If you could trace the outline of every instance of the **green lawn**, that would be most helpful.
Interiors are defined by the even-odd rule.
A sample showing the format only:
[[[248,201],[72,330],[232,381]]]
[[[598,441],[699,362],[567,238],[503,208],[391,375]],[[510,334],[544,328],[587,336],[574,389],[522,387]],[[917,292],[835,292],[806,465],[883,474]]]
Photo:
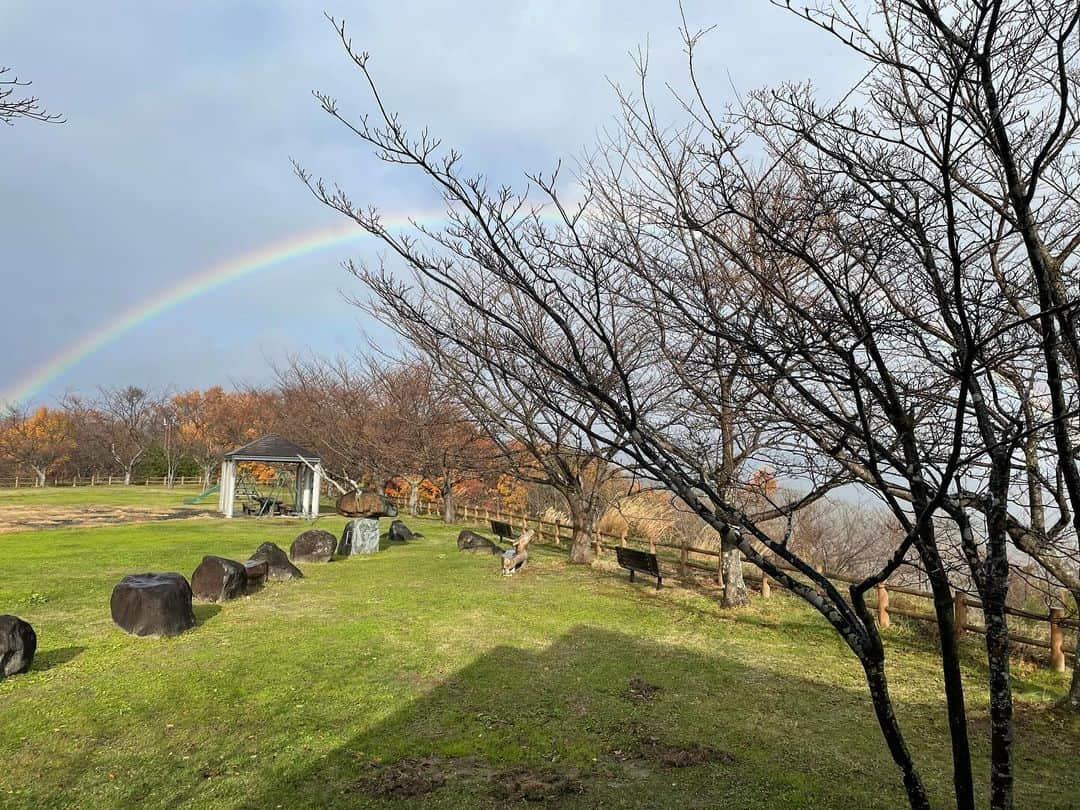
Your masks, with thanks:
[[[201,487],[188,486],[171,489],[158,486],[133,485],[128,487],[116,486],[95,486],[0,489],[0,511],[6,506],[75,506],[84,505],[130,507],[178,508],[184,506],[183,499],[199,495]],[[202,500],[198,506],[205,508],[216,508],[218,494],[214,493]]]
[[[407,521],[427,536],[368,557],[304,566],[305,580],[270,585],[261,592],[223,605],[199,605],[196,629],[169,641],[127,637],[110,622],[110,588],[126,573],[154,570],[191,572],[205,552],[245,559],[263,539],[286,546],[306,523],[282,519],[197,520],[1,534],[0,609],[31,621],[40,638],[33,671],[0,682],[0,807],[295,807],[416,806],[418,797],[393,798],[412,790],[430,807],[498,806],[522,793],[565,790],[552,804],[573,807],[894,807],[904,804],[897,776],[878,734],[858,665],[820,618],[781,593],[741,611],[721,611],[709,593],[629,583],[608,564],[570,568],[554,550],[541,549],[520,576],[502,578],[494,558],[456,552],[453,529],[422,518]],[[1071,807],[1080,788],[1075,756],[1080,724],[1046,710],[1066,685],[1065,677],[1017,661],[1019,808]],[[949,764],[939,680],[924,629],[900,626],[888,632],[898,710],[937,805],[946,807]],[[978,647],[971,641],[969,687],[980,782],[988,769]],[[659,688],[648,700],[627,688],[634,675]],[[345,519],[324,517],[318,525],[339,534]],[[678,767],[698,755],[706,762]]]

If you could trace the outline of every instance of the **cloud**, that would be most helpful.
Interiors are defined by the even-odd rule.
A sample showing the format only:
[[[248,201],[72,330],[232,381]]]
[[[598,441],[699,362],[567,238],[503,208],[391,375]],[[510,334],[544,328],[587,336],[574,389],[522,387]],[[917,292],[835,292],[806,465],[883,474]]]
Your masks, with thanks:
[[[432,193],[418,179],[378,163],[363,145],[319,111],[309,92],[317,87],[339,97],[343,109],[359,116],[371,102],[325,19],[309,4],[250,2],[203,4],[94,3],[62,4],[32,0],[6,11],[4,61],[28,79],[49,108],[66,114],[65,126],[20,125],[0,132],[6,167],[0,178],[4,295],[0,300],[0,335],[11,350],[0,356],[0,391],[86,332],[145,298],[224,258],[334,221],[334,215],[318,206],[291,174],[290,157],[346,186],[354,197],[396,212],[431,207]],[[657,87],[685,80],[676,4],[644,2],[371,2],[334,2],[328,10],[346,19],[355,43],[373,54],[372,65],[392,106],[417,126],[428,124],[447,142],[463,149],[468,167],[501,182],[520,182],[524,170],[545,170],[580,151],[616,111],[609,80],[632,79],[629,52],[647,41]],[[216,290],[89,357],[42,393],[128,383],[184,387],[228,379],[240,364],[248,381],[270,378],[260,358],[286,349],[339,352],[344,335],[356,334],[356,310],[343,302],[337,290],[355,283],[337,267],[349,250],[323,253]],[[692,23],[717,26],[703,48],[702,75],[720,104],[730,97],[730,81],[747,88],[822,72],[826,90],[840,90],[856,73],[851,59],[823,36],[766,3],[687,3]]]

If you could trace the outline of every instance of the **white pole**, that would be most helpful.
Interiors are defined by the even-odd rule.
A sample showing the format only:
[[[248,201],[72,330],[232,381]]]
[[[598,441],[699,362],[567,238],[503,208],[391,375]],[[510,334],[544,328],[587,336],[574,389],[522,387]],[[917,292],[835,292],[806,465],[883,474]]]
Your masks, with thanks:
[[[230,461],[227,463],[226,474],[228,484],[225,497],[225,516],[232,519],[234,506],[236,477],[235,473],[236,461]]]
[[[313,483],[311,490],[311,508],[313,517],[318,519],[320,512],[320,508],[319,504],[321,483],[321,465],[317,464],[312,472]]]

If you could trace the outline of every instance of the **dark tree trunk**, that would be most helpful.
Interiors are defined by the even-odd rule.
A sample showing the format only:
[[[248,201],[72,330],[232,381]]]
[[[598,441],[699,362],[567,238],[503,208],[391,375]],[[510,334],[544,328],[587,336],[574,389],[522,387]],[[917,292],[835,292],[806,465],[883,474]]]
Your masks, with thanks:
[[[943,678],[951,740],[953,767],[953,778],[958,810],[974,810],[974,791],[970,750],[962,676],[955,630],[954,606],[951,589],[939,560],[933,570],[927,565],[940,639]]]
[[[1013,735],[1012,702],[1010,680],[1008,630],[1002,602],[992,606],[984,601],[984,617],[986,628],[986,645],[988,657],[991,734],[991,798],[990,807],[994,810],[1010,810],[1013,806],[1013,786],[1014,782],[1012,753]]]
[[[884,661],[879,657],[872,660],[862,660],[863,666],[877,719],[893,760],[901,769],[904,785],[912,810],[929,810],[930,804],[925,788],[916,770],[896,718],[888,688],[884,665]]]
[[[1080,632],[1078,630],[1073,661],[1073,669],[1069,691],[1058,703],[1059,708],[1073,712],[1080,711]],[[1080,608],[1080,591],[1070,591],[1076,605]]]

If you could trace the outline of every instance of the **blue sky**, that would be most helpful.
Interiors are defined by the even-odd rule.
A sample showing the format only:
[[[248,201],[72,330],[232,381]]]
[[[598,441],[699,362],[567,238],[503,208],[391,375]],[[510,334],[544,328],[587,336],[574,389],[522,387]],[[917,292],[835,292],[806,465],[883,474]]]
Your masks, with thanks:
[[[379,164],[361,144],[319,110],[310,92],[319,88],[337,97],[346,113],[362,114],[371,102],[318,5],[298,2],[88,3],[0,2],[0,65],[10,65],[66,123],[57,127],[25,121],[0,129],[0,267],[4,293],[0,301],[0,393],[48,362],[58,352],[141,301],[221,260],[336,222],[333,212],[320,208],[291,173],[290,156],[318,175],[340,181],[356,200],[396,213],[431,209],[431,192],[407,173]],[[580,153],[616,112],[610,81],[633,82],[631,51],[647,43],[657,93],[666,81],[681,86],[685,75],[676,2],[355,2],[330,0],[324,10],[347,20],[357,46],[372,53],[372,66],[392,107],[414,126],[425,124],[465,153],[467,168],[510,184]],[[271,365],[292,353],[339,354],[389,337],[343,300],[342,293],[363,294],[339,262],[373,255],[374,247],[356,244],[325,250],[238,280],[176,307],[91,354],[40,392],[38,399],[49,403],[70,389],[92,394],[97,387],[136,384],[166,391],[271,379]],[[722,106],[734,91],[812,77],[826,95],[837,95],[858,76],[852,56],[815,30],[765,1],[686,2],[684,6],[692,26],[717,26],[703,44],[701,70],[710,96]]]

